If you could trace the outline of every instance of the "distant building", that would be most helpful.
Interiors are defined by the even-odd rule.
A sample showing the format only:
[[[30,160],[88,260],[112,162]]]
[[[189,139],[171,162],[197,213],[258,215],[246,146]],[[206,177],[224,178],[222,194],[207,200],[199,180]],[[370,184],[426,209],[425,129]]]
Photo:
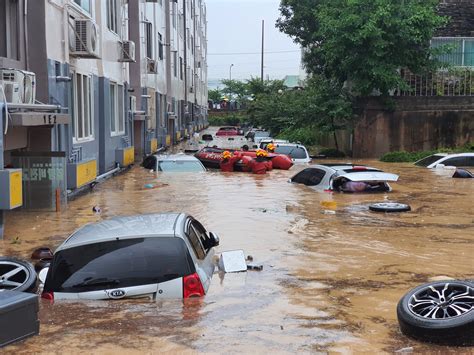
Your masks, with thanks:
[[[284,84],[288,89],[292,89],[294,90],[303,88],[303,82],[300,77],[299,75],[288,75],[284,77],[283,82],[284,80]]]

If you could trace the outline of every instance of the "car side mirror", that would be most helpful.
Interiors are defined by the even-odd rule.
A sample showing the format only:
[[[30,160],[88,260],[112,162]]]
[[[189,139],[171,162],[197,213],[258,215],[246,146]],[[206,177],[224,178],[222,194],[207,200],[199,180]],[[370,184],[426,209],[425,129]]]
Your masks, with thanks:
[[[220,239],[218,235],[212,232],[210,232],[209,235],[211,240],[212,246],[213,247],[219,246],[220,243]]]
[[[44,268],[39,272],[38,277],[39,281],[43,284],[45,283],[49,268],[50,267],[45,267],[47,268]]]

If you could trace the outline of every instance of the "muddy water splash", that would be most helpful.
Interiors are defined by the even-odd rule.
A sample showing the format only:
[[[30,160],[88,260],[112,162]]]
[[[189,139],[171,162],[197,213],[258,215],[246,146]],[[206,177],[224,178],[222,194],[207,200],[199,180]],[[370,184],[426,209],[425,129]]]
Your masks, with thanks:
[[[451,179],[449,172],[434,172],[404,164],[388,165],[377,162],[368,163],[402,176],[392,193],[373,195],[353,195],[318,193],[305,186],[287,184],[287,180],[302,166],[288,171],[274,171],[266,176],[214,172],[184,176],[151,173],[139,167],[97,186],[93,192],[70,202],[67,211],[60,213],[14,212],[7,215],[6,239],[0,243],[0,254],[28,258],[34,248],[43,245],[56,247],[75,229],[84,224],[115,216],[158,212],[187,211],[221,236],[220,251],[242,249],[265,267],[263,271],[240,274],[214,275],[209,294],[201,300],[152,302],[144,300],[105,302],[40,302],[41,335],[3,350],[8,353],[86,353],[201,352],[214,353],[237,352],[253,353],[274,352],[282,353],[307,352],[392,352],[405,347],[436,353],[459,353],[459,349],[422,344],[402,336],[398,330],[395,310],[398,300],[409,289],[434,277],[444,275],[456,278],[474,278],[474,245],[473,180]],[[413,212],[389,215],[368,212],[367,204],[382,200],[393,200],[411,204]],[[102,214],[91,212],[94,205],[102,206]],[[155,189],[145,189],[144,184],[153,184]]]

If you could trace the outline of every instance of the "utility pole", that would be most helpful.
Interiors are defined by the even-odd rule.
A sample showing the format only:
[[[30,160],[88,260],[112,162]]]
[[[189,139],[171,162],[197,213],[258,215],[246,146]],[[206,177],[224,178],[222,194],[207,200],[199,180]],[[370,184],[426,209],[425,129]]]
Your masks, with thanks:
[[[230,82],[232,79],[232,68],[234,65],[235,64],[231,64],[229,70],[229,78]]]
[[[261,58],[261,80],[263,84],[264,78],[264,20],[262,20],[262,41]]]

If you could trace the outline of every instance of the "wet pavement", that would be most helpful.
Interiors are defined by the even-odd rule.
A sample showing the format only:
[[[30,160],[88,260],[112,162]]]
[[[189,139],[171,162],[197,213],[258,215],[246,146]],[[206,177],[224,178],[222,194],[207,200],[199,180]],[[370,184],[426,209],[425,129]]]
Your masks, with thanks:
[[[93,192],[77,198],[61,213],[15,211],[7,214],[6,237],[0,244],[0,254],[28,258],[34,248],[45,245],[54,248],[80,225],[114,216],[185,210],[222,238],[218,251],[241,249],[254,258],[254,263],[264,265],[263,271],[239,274],[214,275],[208,295],[200,300],[183,301],[177,300],[154,302],[143,300],[83,302],[40,302],[41,335],[1,350],[5,353],[149,353],[156,352],[255,353],[334,352],[353,353],[366,352],[370,353],[393,352],[398,350],[435,353],[468,353],[474,349],[434,346],[408,339],[399,333],[396,315],[396,303],[409,289],[434,277],[474,278],[474,210],[473,206],[474,180],[451,179],[452,171],[432,171],[407,164],[386,164],[374,161],[357,161],[399,174],[400,180],[391,193],[362,195],[316,192],[305,186],[288,184],[287,179],[305,166],[297,166],[288,171],[273,171],[265,176],[254,176],[249,174],[212,172],[178,176],[150,172],[137,166],[125,173],[96,186]],[[398,214],[381,214],[368,211],[368,203],[390,200],[411,204],[413,212]],[[101,215],[91,212],[94,205],[102,207]],[[145,189],[144,184],[154,184],[155,189]]]

